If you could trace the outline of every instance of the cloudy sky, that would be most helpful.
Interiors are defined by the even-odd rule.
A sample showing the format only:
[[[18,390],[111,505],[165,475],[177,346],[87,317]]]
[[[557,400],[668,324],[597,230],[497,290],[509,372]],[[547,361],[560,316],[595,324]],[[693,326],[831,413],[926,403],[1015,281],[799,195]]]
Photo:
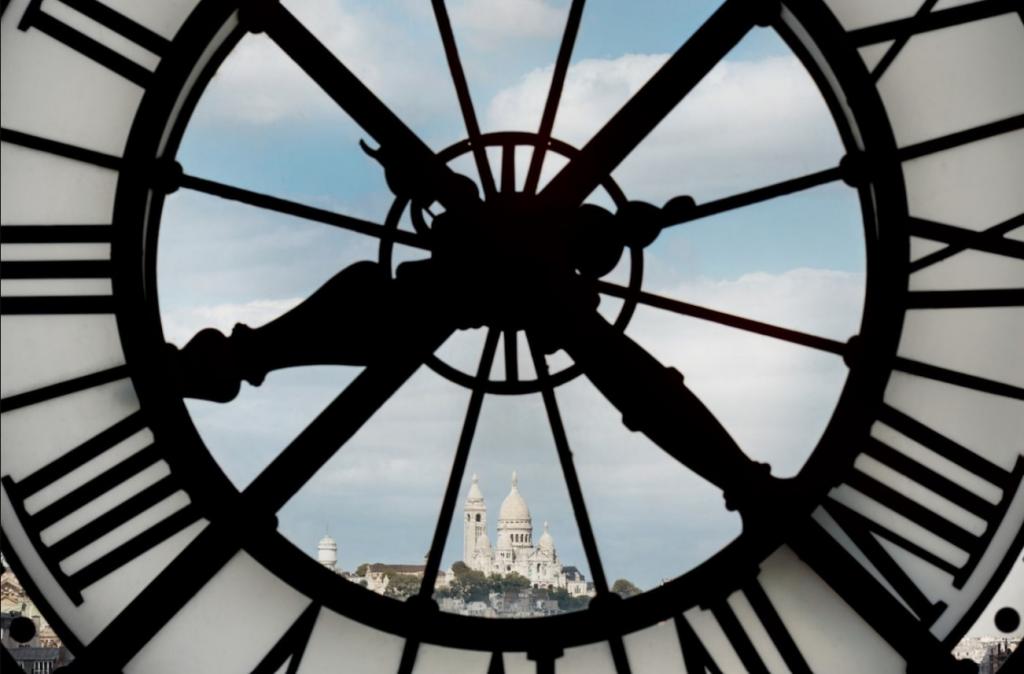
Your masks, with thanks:
[[[645,290],[842,341],[858,331],[863,294],[864,246],[856,194],[840,183],[669,229],[645,252]],[[824,102],[794,56],[771,31],[756,28],[613,173],[629,198],[661,203],[687,193],[702,202],[836,165],[843,152]],[[221,67],[198,106],[178,157],[187,172],[382,223],[391,200],[381,169],[356,146],[366,135],[263,36],[247,36]],[[348,570],[365,561],[420,563],[428,548],[470,393],[424,367],[286,506],[279,517],[284,535],[311,554],[325,530],[338,540],[340,564]],[[202,327],[259,326],[291,308],[348,263],[377,257],[377,242],[371,238],[182,190],[167,200],[159,252],[159,286],[165,333],[180,346]],[[556,391],[607,575],[649,588],[694,566],[736,536],[739,520],[723,510],[720,494],[645,439],[623,428],[619,414],[584,380],[576,379]],[[627,332],[666,364],[676,367],[750,455],[772,464],[777,474],[794,474],[811,452],[834,407],[847,371],[838,357],[654,309],[640,308]],[[429,3],[343,0],[285,0],[285,4],[435,150],[460,139],[465,133]],[[588,1],[554,131],[555,137],[579,147],[621,106],[716,7],[714,2],[656,2],[640,13],[632,3]],[[567,0],[458,0],[448,4],[482,129],[536,131],[568,7]],[[541,399],[529,395],[486,397],[466,474],[478,473],[493,524],[514,468],[538,530],[548,520],[562,561],[587,569]],[[245,486],[358,372],[355,368],[324,366],[273,372],[258,389],[247,385],[229,405],[192,401],[188,409],[213,454],[238,486]],[[439,354],[456,367],[474,369],[484,334],[470,331],[455,335]],[[461,557],[462,531],[456,520],[443,562],[446,567]],[[625,259],[608,278],[620,281],[630,269]],[[611,316],[619,305],[606,296],[600,309]],[[456,167],[476,179],[472,164],[462,160]],[[523,377],[531,375],[522,351]]]

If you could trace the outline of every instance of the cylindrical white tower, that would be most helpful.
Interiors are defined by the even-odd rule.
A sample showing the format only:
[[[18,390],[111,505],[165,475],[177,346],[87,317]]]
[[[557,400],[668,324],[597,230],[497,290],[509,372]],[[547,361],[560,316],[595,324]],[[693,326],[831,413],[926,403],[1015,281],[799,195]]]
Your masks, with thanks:
[[[318,561],[328,569],[335,570],[337,562],[337,544],[333,538],[326,534],[319,542],[318,547]]]
[[[464,507],[464,545],[463,562],[472,568],[476,568],[473,564],[478,541],[481,535],[486,533],[487,517],[487,510],[484,498],[478,484],[478,476],[474,474]]]

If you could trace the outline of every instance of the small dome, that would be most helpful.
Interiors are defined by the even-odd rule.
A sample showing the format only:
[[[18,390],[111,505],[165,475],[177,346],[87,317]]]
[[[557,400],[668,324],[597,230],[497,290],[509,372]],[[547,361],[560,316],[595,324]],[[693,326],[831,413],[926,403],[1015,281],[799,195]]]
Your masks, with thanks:
[[[554,541],[548,529],[548,522],[544,522],[544,531],[539,540],[539,549],[554,551]]]
[[[318,549],[337,549],[337,544],[335,540],[327,534],[320,540],[318,545]]]
[[[517,480],[517,474],[513,471],[512,478],[512,486],[510,492],[502,503],[499,513],[499,520],[530,520],[530,514],[526,503],[518,491]]]
[[[475,473],[472,477],[472,483],[467,498],[467,502],[483,502],[484,498],[478,484],[478,477]]]

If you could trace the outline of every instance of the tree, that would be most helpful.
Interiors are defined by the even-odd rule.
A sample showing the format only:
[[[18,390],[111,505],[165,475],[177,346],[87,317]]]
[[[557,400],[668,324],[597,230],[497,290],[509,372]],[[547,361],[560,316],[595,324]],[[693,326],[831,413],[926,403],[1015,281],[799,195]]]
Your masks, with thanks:
[[[497,575],[491,577],[491,591],[501,593],[529,588],[531,584],[527,578],[515,572],[512,572],[505,576]]]
[[[391,572],[387,572],[388,583],[384,593],[386,596],[398,599],[405,599],[419,592],[421,582],[419,578],[413,575]]]
[[[610,591],[618,594],[625,599],[640,594],[642,590],[629,580],[620,578],[614,581]]]
[[[370,565],[366,563],[361,563],[355,570],[355,575],[361,577],[365,576],[369,566]]]
[[[591,598],[585,595],[581,596],[571,596],[566,589],[560,588],[552,588],[548,590],[548,599],[555,600],[558,602],[559,609],[563,611],[574,611],[581,610],[587,607]]]
[[[459,577],[463,575],[467,572],[471,570],[464,562],[460,560],[453,563],[451,569],[456,577]]]

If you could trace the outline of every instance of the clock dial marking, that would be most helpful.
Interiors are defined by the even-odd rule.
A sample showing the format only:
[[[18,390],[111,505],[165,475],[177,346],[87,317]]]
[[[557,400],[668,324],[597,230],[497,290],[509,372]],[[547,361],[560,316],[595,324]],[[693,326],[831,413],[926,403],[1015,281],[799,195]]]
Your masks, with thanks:
[[[31,226],[18,226],[4,225],[0,230],[4,250],[9,251],[21,244],[43,244],[52,246],[53,259],[9,260],[0,262],[0,275],[5,281],[16,280],[17,285],[6,282],[0,304],[0,314],[81,314],[112,313],[114,305],[110,284],[111,276],[111,264],[108,253],[104,258],[94,259],[95,243],[110,243],[110,227],[102,225],[60,226],[47,225]],[[86,279],[95,279],[108,282],[97,286],[81,283]],[[100,294],[80,294],[82,285],[89,290]],[[53,290],[72,293],[67,295],[50,295]]]
[[[128,377],[128,366],[122,365],[60,382],[10,396],[0,401],[0,409],[6,412],[42,402]]]
[[[41,151],[79,161],[90,163],[100,167],[119,171],[122,163],[122,158],[66,143],[3,127],[0,131],[0,141],[12,143],[24,147]]]
[[[1006,238],[1004,235],[1024,225],[1024,215],[1019,215],[980,231],[972,230],[917,218],[909,218],[909,234],[932,240],[946,242],[947,246],[912,261],[909,268],[912,273],[926,268],[965,250],[976,250],[1024,260],[1024,242]]]
[[[844,483],[894,513],[960,551],[967,557],[958,563],[914,541],[920,539],[900,521],[874,511],[857,499],[829,496],[823,507],[870,563],[926,625],[931,625],[946,608],[943,602],[930,600],[875,537],[894,543],[950,577],[953,588],[962,588],[967,582],[988,546],[1024,476],[1024,457],[1019,458],[1013,470],[1005,470],[897,409],[884,405],[878,420],[923,448],[926,454],[951,463],[982,481],[990,493],[1000,493],[999,499],[993,502],[962,486],[953,474],[946,475],[877,438],[877,433],[868,442],[863,454],[886,467],[892,473],[907,481],[901,489],[855,466]],[[915,483],[983,522],[984,530],[978,535],[940,513],[938,502],[921,503],[906,486]]]
[[[307,645],[321,608],[319,604],[313,602],[299,616],[294,623],[253,670],[251,674],[275,674],[287,663],[284,674],[296,674],[301,663],[302,657]]]
[[[855,46],[864,46],[892,40],[897,40],[925,32],[962,24],[1018,10],[1019,3],[1014,0],[980,0],[954,7],[931,11],[920,11],[913,16],[849,31],[848,35]],[[935,2],[927,0],[921,8],[934,6]]]
[[[999,289],[913,291],[907,292],[907,309],[928,309],[1017,306],[1024,306],[1024,288],[997,288]]]
[[[901,357],[897,357],[894,361],[894,369],[900,371],[925,377],[932,379],[1005,397],[1024,400],[1024,389],[1013,385],[988,379],[954,370],[948,369]]]
[[[64,591],[77,606],[83,602],[82,590],[169,538],[197,520],[199,515],[188,505],[163,518],[74,571],[66,572],[61,565],[73,555],[131,521],[180,490],[177,480],[169,475],[151,483],[107,510],[97,513],[90,506],[139,476],[145,470],[163,460],[162,452],[152,443],[83,481],[70,476],[93,461],[105,462],[104,454],[119,455],[123,450],[122,443],[148,435],[141,413],[137,411],[19,481],[4,475],[3,484],[22,523],[41,557]],[[77,514],[80,521],[82,511],[92,518],[50,544],[43,541],[48,529]],[[41,508],[32,505],[45,489],[53,487],[46,492],[47,502]]]
[[[99,64],[142,87],[146,87],[152,74],[147,68],[41,9],[44,0],[31,0],[17,27],[22,30],[36,29],[82,54]],[[161,56],[170,45],[169,41],[146,27],[95,0],[58,0],[97,24],[114,32],[157,56]]]

